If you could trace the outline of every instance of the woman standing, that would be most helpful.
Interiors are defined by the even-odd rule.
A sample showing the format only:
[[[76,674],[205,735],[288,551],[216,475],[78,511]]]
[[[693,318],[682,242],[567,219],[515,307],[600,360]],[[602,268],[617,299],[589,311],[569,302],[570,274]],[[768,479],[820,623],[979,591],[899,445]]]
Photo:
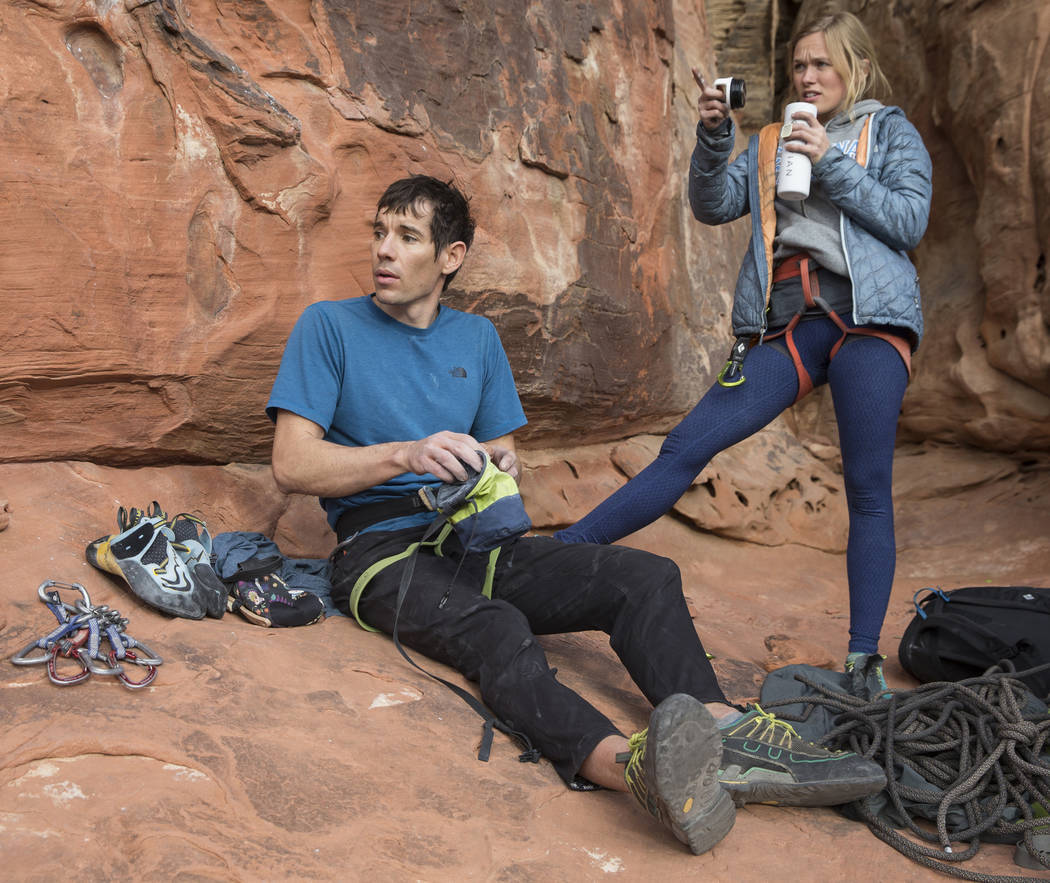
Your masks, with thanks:
[[[730,164],[735,132],[722,91],[706,84],[695,70],[700,120],[689,175],[689,198],[695,217],[706,224],[722,224],[750,213],[753,233],[737,281],[731,322],[738,341],[717,382],[667,438],[654,462],[575,525],[554,535],[561,541],[611,543],[643,527],[668,511],[715,454],[752,435],[816,386],[829,383],[837,419],[850,524],[847,557],[850,604],[850,635],[846,668],[860,694],[884,689],[878,643],[892,585],[895,563],[891,475],[897,421],[910,370],[910,358],[923,333],[917,274],[905,252],[918,244],[927,226],[931,194],[931,161],[919,135],[902,110],[875,100],[889,90],[862,22],[849,13],[835,13],[803,25],[790,42],[788,56],[795,99],[813,104],[817,114],[794,113],[795,127],[769,126]],[[785,150],[803,154],[813,163],[810,196],[791,202],[774,196],[775,167]]]

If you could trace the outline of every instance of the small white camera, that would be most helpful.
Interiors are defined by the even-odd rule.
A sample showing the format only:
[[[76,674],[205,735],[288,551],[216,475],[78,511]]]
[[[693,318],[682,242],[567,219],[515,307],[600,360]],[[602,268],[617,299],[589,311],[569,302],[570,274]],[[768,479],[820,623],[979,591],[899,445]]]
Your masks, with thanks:
[[[715,80],[714,86],[722,91],[726,102],[730,109],[738,109],[744,107],[746,100],[746,84],[743,78],[724,77]]]

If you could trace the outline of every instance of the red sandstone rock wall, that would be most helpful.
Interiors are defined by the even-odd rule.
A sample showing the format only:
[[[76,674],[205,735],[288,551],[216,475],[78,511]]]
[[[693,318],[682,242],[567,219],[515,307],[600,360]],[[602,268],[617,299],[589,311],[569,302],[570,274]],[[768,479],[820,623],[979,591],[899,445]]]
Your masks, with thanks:
[[[89,459],[111,463],[261,461],[269,454],[269,427],[261,413],[287,332],[306,303],[368,292],[367,231],[374,199],[390,179],[417,170],[455,178],[472,194],[481,222],[478,241],[450,301],[490,315],[502,331],[530,418],[531,445],[595,441],[664,430],[705,388],[728,346],[727,309],[745,230],[704,228],[691,219],[682,195],[695,118],[689,65],[747,75],[753,90],[745,125],[761,122],[777,89],[775,46],[789,19],[777,3],[619,2],[506,4],[390,3],[193,0],[111,3],[14,0],[0,8],[1,147],[0,279],[7,316],[0,351],[0,460]],[[953,2],[860,10],[878,34],[903,103],[924,132],[937,163],[934,220],[918,256],[931,332],[904,412],[906,433],[1009,450],[1050,447],[1046,274],[1050,89],[1045,49],[1050,17],[1045,4],[1014,1],[963,9]],[[818,438],[834,434],[819,396],[795,417],[796,426]]]
[[[683,245],[684,214],[681,171],[689,145],[691,97],[678,92],[705,31],[700,12],[676,10],[671,3],[532,4],[523,16],[509,3],[505,14],[484,4],[392,3],[18,3],[0,11],[0,53],[22,61],[3,68],[5,204],[1,207],[5,300],[12,303],[0,372],[0,416],[4,459],[93,459],[117,463],[265,459],[270,431],[261,413],[286,335],[303,306],[317,299],[359,295],[370,290],[367,238],[374,200],[391,179],[418,170],[456,179],[472,194],[481,222],[478,243],[451,302],[492,315],[504,336],[538,438],[565,430],[615,434],[687,407],[711,366],[698,350],[722,328],[726,290],[698,304],[689,279],[705,275],[710,261]],[[706,247],[720,253],[725,233],[708,234]]]

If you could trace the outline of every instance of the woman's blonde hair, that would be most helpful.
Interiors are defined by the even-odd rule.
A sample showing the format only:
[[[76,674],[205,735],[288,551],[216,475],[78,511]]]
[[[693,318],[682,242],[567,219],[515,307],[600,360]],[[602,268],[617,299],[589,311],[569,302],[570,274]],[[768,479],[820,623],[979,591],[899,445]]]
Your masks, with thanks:
[[[834,69],[842,78],[847,87],[842,109],[852,108],[857,101],[865,97],[880,98],[888,97],[891,91],[890,86],[877,61],[873,41],[861,21],[854,15],[848,12],[837,12],[823,15],[799,26],[791,39],[787,56],[788,75],[790,80],[792,76],[795,50],[800,40],[815,33],[824,33],[830,61]]]

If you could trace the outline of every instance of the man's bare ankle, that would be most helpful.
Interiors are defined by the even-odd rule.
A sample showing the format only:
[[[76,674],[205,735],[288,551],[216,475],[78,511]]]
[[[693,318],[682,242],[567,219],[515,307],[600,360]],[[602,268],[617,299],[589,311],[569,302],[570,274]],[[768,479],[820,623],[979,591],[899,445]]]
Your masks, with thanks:
[[[719,702],[704,703],[706,708],[719,724],[726,723],[736,719],[742,716],[741,712],[736,708],[728,704]]]

